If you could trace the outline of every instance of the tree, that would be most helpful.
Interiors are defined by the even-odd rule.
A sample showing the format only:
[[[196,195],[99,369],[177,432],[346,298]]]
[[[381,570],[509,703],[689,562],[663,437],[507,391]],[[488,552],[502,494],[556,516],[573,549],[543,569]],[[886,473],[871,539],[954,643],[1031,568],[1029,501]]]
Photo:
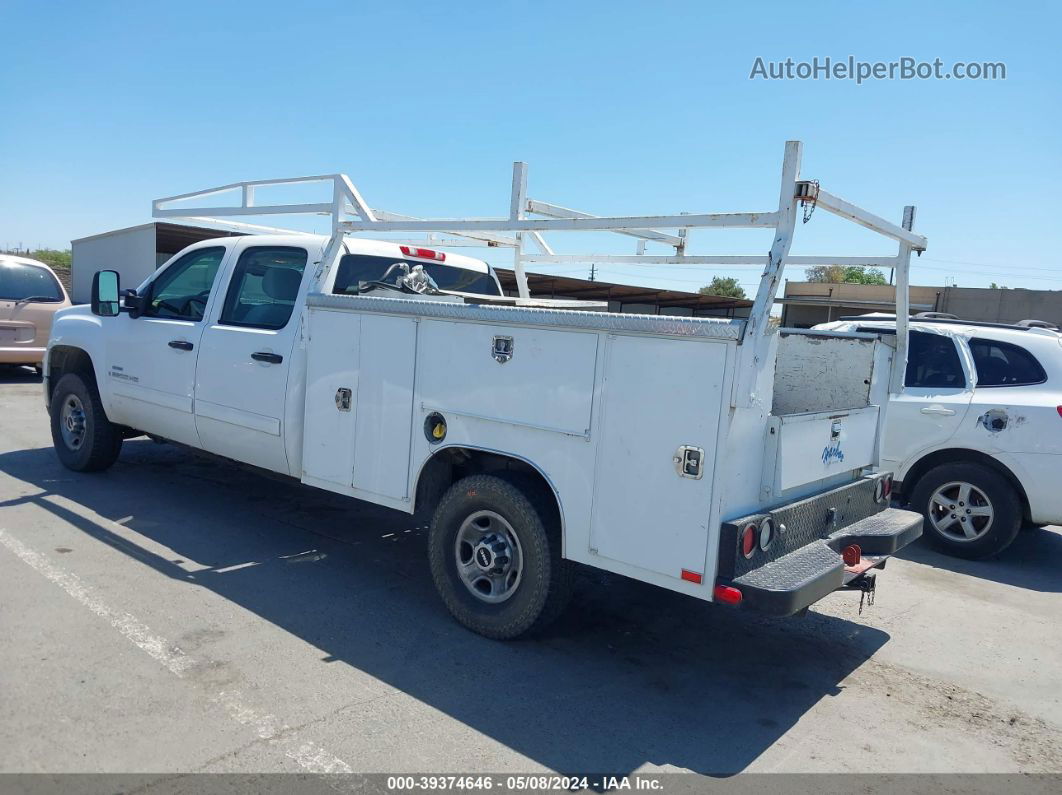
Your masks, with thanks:
[[[999,285],[993,281],[989,286],[990,289],[998,289],[1005,290],[1010,288],[1005,285]]]
[[[806,269],[808,282],[829,283],[850,283],[880,285],[887,284],[886,278],[880,269],[833,265],[834,266],[814,266]]]
[[[706,295],[712,295],[740,299],[745,299],[746,295],[745,291],[739,284],[736,278],[715,276],[709,284],[699,289],[699,294]]]
[[[71,266],[71,250],[39,249],[27,255],[31,258],[45,263],[54,268],[65,270],[69,270]]]
[[[72,256],[70,249],[62,250],[44,248],[31,251],[27,249],[0,249],[0,254],[11,254],[37,260],[46,264],[54,269],[70,271]]]

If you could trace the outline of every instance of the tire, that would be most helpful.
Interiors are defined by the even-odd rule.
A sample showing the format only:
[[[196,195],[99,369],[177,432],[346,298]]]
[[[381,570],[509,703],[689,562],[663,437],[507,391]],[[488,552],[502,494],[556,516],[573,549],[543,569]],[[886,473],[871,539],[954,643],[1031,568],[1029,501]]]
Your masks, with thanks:
[[[960,558],[977,559],[993,556],[1003,551],[1016,537],[1022,525],[1023,513],[1021,498],[1013,484],[1001,474],[988,467],[974,463],[963,462],[938,466],[926,473],[918,482],[912,494],[911,507],[924,515],[923,536],[940,551]]]
[[[120,428],[110,422],[106,416],[95,384],[77,373],[68,373],[60,378],[55,386],[50,404],[51,426],[53,445],[62,464],[72,470],[80,472],[102,471],[110,467],[118,457],[122,442],[122,433]]]
[[[447,490],[435,510],[429,532],[429,560],[433,579],[441,598],[454,618],[468,629],[492,639],[511,639],[542,630],[562,612],[571,594],[571,565],[561,557],[560,529],[548,497],[527,484],[492,475],[474,475],[458,481]]]

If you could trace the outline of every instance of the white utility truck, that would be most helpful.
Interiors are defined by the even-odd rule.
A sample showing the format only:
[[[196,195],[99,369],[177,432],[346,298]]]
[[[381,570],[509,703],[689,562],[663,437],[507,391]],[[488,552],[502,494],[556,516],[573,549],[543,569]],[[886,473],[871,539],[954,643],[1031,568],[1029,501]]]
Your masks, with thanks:
[[[707,601],[779,615],[796,614],[836,589],[873,590],[875,568],[921,533],[920,515],[890,507],[891,475],[875,471],[888,392],[902,384],[907,329],[885,341],[876,334],[777,330],[768,321],[784,264],[837,264],[896,268],[898,306],[906,309],[909,253],[925,249],[926,239],[912,232],[913,207],[897,226],[799,178],[800,143],[787,143],[777,208],[762,212],[601,217],[526,198],[526,165],[515,165],[509,215],[501,218],[424,220],[373,210],[344,175],[242,183],[155,201],[154,217],[209,219],[288,213],[331,214],[332,236],[254,234],[199,242],[179,253],[133,291],[120,296],[117,273],[103,270],[94,276],[91,306],[63,310],[53,326],[44,387],[58,456],[72,470],[101,470],[115,461],[123,438],[147,434],[297,478],[303,483],[431,518],[428,544],[431,572],[442,599],[459,622],[488,637],[512,638],[545,625],[565,605],[573,562],[618,573]],[[763,274],[748,320],[617,314],[572,301],[538,300],[528,294],[524,264],[577,262],[750,265]],[[897,241],[897,254],[883,257],[788,256],[801,207],[833,213]],[[687,251],[690,230],[717,227],[762,228],[774,233],[769,252],[761,256],[694,255]],[[635,255],[556,254],[544,234],[607,230],[639,240]],[[437,249],[462,244],[512,248],[520,296],[505,297],[487,263]],[[330,202],[266,205],[264,190],[321,182],[332,185]],[[381,241],[356,236],[418,233],[416,239]],[[225,192],[237,195],[220,207],[195,203]],[[646,254],[646,244],[674,249]]]

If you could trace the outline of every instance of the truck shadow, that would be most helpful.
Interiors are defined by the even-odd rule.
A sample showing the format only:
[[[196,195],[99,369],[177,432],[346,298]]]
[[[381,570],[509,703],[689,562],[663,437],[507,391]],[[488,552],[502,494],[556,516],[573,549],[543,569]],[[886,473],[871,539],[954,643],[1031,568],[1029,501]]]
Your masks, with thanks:
[[[1056,529],[1026,527],[1020,532],[1011,545],[996,557],[980,560],[967,560],[946,555],[935,550],[923,541],[909,546],[900,552],[897,556],[920,564],[998,583],[1046,593],[1062,593],[1062,577],[1058,576],[1062,564],[1062,534]]]
[[[40,384],[42,380],[40,375],[37,374],[32,367],[16,365],[0,364],[0,384]]]
[[[814,612],[804,619],[771,620],[716,607],[647,585],[594,572],[582,576],[571,608],[544,638],[508,643],[492,642],[468,632],[452,621],[434,592],[425,557],[425,531],[404,514],[321,492],[177,449],[139,440],[128,442],[116,467],[106,475],[81,475],[62,469],[50,448],[0,454],[0,469],[42,492],[0,503],[0,508],[31,502],[78,530],[189,586],[206,588],[326,652],[322,666],[345,662],[548,768],[562,772],[629,773],[648,763],[722,776],[741,771],[760,756],[821,699],[841,693],[844,680],[889,639],[885,632]],[[112,531],[115,520],[180,556],[169,560]],[[68,499],[110,521],[93,521],[62,505]],[[191,561],[209,568],[190,573],[178,565]],[[347,717],[356,733],[356,705]]]

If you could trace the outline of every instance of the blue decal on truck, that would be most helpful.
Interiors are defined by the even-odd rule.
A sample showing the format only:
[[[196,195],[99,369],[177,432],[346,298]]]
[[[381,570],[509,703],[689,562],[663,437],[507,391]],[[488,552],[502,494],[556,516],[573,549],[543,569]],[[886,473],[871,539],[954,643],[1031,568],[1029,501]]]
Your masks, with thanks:
[[[821,456],[823,464],[829,464],[834,461],[839,462],[843,462],[845,458],[840,442],[838,441],[826,446],[823,451]]]

